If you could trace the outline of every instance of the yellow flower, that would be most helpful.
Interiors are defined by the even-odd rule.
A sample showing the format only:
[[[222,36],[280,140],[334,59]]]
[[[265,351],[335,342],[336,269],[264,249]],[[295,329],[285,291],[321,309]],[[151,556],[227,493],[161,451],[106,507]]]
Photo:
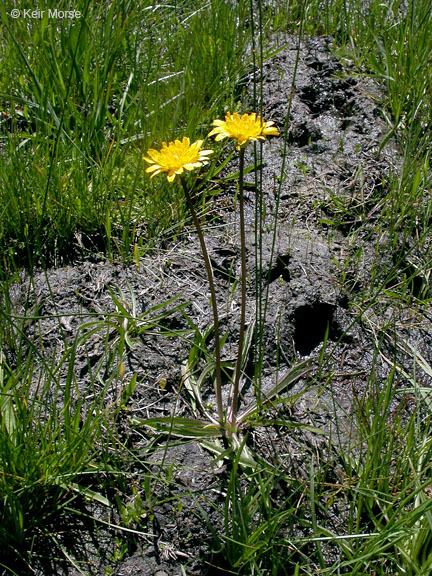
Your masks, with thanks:
[[[181,175],[186,170],[191,171],[204,165],[209,161],[208,156],[213,153],[213,150],[200,150],[204,140],[198,140],[191,145],[188,137],[183,137],[182,141],[176,140],[167,144],[162,141],[162,147],[160,151],[153,149],[147,151],[148,156],[144,156],[144,160],[152,165],[146,169],[146,172],[152,173],[151,178],[160,173],[166,172],[168,181],[173,182],[176,175]]]
[[[231,114],[230,112],[226,112],[225,121],[217,119],[212,122],[213,126],[217,126],[209,133],[209,136],[216,135],[215,141],[219,141],[227,137],[232,138],[237,141],[237,148],[239,149],[247,144],[251,141],[261,140],[265,140],[267,136],[273,135],[278,137],[279,133],[273,121],[263,122],[261,118],[254,113],[250,114],[244,114],[240,117],[238,113]]]

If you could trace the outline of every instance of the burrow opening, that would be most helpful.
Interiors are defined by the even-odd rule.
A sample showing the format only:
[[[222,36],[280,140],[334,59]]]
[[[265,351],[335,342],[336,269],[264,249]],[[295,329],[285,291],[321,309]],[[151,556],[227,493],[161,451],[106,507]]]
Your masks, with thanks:
[[[303,356],[310,354],[320,343],[324,341],[327,326],[329,331],[328,335],[330,339],[334,340],[339,338],[341,334],[340,328],[334,317],[336,307],[331,304],[319,302],[314,302],[313,304],[303,305],[296,309],[294,313],[294,339],[296,350]]]
[[[291,281],[290,280],[290,275],[288,266],[289,266],[291,256],[288,254],[281,254],[277,256],[276,261],[274,265],[270,270],[268,277],[269,284],[280,278],[280,277],[287,282]]]

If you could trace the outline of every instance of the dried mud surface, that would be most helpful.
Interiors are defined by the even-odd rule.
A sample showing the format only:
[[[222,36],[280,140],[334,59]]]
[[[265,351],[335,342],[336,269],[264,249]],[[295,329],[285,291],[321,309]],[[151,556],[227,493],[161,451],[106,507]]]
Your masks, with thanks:
[[[273,383],[277,373],[283,377],[295,360],[310,358],[316,368],[328,326],[327,351],[333,351],[324,371],[334,376],[309,386],[307,391],[293,406],[285,407],[285,417],[321,428],[323,435],[267,428],[253,430],[248,441],[256,453],[300,477],[308,473],[302,461],[305,451],[324,459],[330,431],[342,443],[348,440],[352,423],[353,398],[364,391],[374,356],[374,330],[392,318],[403,327],[404,336],[427,354],[431,343],[430,326],[419,326],[408,310],[383,309],[381,315],[354,322],[356,311],[350,304],[371,281],[371,271],[381,257],[384,263],[388,253],[376,254],[377,238],[359,235],[354,246],[347,234],[377,215],[368,202],[384,184],[389,170],[398,171],[399,155],[391,144],[377,152],[387,129],[379,110],[380,92],[373,80],[355,75],[349,64],[338,61],[330,52],[330,40],[315,37],[302,45],[290,112],[288,147],[284,153],[281,137],[263,144],[263,187],[266,218],[257,236],[254,230],[256,188],[253,173],[249,174],[246,195],[249,286],[248,325],[255,318],[254,274],[256,239],[262,243],[262,260],[258,269],[270,293],[263,337],[264,349],[263,388]],[[150,254],[140,262],[140,270],[102,262],[85,262],[36,274],[32,284],[24,277],[12,290],[17,314],[34,305],[44,319],[26,328],[28,338],[39,338],[44,355],[61,354],[64,340],[72,341],[80,325],[116,311],[108,287],[121,287],[125,300],[131,305],[130,293],[134,292],[138,314],[175,296],[172,306],[185,303],[185,311],[201,330],[212,323],[205,272],[195,232],[190,228],[181,240]],[[212,534],[203,517],[203,509],[212,528],[222,527],[223,471],[217,468],[210,457],[196,442],[170,447],[163,463],[175,480],[165,495],[159,486],[153,520],[144,516],[136,526],[149,536],[132,539],[127,553],[114,561],[116,545],[112,532],[101,532],[95,541],[85,544],[85,573],[94,574],[171,576],[181,574],[181,565],[187,575],[213,573]],[[122,432],[133,449],[144,451],[151,435],[128,425],[130,417],[192,415],[185,395],[178,396],[181,363],[187,359],[191,345],[190,337],[169,339],[151,331],[144,333],[127,354],[123,384],[115,379],[106,401],[116,402],[122,386],[136,373],[138,385],[121,420]],[[214,267],[224,329],[230,331],[223,357],[233,357],[238,328],[240,259],[237,215],[233,208],[234,185],[224,183],[211,207],[206,238]],[[298,40],[291,38],[285,48],[265,64],[263,80],[263,117],[273,120],[282,132],[289,105]],[[81,394],[89,387],[88,365],[95,366],[102,356],[105,333],[96,334],[77,353],[76,372]],[[334,198],[352,205],[352,217],[339,226],[329,225],[336,218]],[[274,257],[270,260],[276,199],[282,165],[283,171]],[[179,312],[163,322],[164,328],[188,329],[184,316]],[[343,529],[343,511],[334,509],[326,520],[335,532]],[[390,370],[384,361],[376,361],[376,377],[384,379]],[[345,265],[358,246],[363,250],[356,264]],[[289,391],[294,394],[305,388],[308,383],[304,378]],[[156,450],[152,455],[156,471],[164,453]],[[136,484],[145,500],[137,469]],[[382,354],[392,348],[383,342]],[[245,162],[253,163],[250,151]],[[77,574],[71,567],[65,573]]]

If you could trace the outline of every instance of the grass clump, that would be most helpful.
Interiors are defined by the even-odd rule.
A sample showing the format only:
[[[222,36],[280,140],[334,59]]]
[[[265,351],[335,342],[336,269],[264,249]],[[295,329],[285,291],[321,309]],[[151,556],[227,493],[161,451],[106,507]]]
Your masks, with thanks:
[[[147,149],[153,137],[167,139],[186,129],[192,137],[202,123],[208,123],[221,101],[228,102],[234,95],[244,71],[245,38],[236,32],[245,22],[245,1],[237,4],[210,2],[200,6],[142,1],[132,5],[124,0],[117,0],[108,6],[80,0],[75,7],[82,15],[80,19],[48,19],[48,10],[41,19],[11,18],[11,6],[3,5],[1,10],[2,78],[0,82],[0,101],[2,116],[0,135],[3,152],[0,156],[0,176],[4,184],[0,197],[1,226],[0,231],[4,268],[12,261],[34,264],[59,262],[75,255],[70,244],[129,258],[134,243],[144,244],[166,227],[172,214],[161,211],[161,196],[141,176],[141,152]],[[165,197],[175,211],[181,202],[170,190]]]
[[[401,386],[397,375],[400,367],[395,364],[383,388],[371,374],[370,386],[359,400],[354,436],[359,442],[341,453],[349,485],[346,495],[350,510],[347,532],[360,535],[350,543],[348,539],[344,544],[347,559],[339,565],[347,568],[350,574],[364,574],[373,569],[379,574],[426,574],[431,571],[432,559],[430,554],[431,522],[430,488],[431,448],[430,436],[431,432],[430,392],[419,385],[419,377],[410,378],[413,387]]]
[[[19,363],[14,366],[7,362],[4,354],[0,354],[0,490],[2,505],[0,514],[1,522],[0,534],[1,566],[13,574],[26,574],[37,568],[50,572],[55,570],[56,563],[63,555],[62,551],[84,526],[81,515],[86,514],[89,501],[109,507],[104,488],[100,486],[99,475],[107,466],[110,460],[109,439],[105,436],[110,413],[104,408],[105,390],[85,406],[82,399],[77,399],[74,390],[73,376],[75,359],[73,346],[64,353],[59,363],[42,358],[34,344],[18,350]],[[62,367],[69,373],[65,386],[62,377]],[[80,541],[79,536],[72,548],[79,554]],[[43,365],[36,368],[39,359]]]

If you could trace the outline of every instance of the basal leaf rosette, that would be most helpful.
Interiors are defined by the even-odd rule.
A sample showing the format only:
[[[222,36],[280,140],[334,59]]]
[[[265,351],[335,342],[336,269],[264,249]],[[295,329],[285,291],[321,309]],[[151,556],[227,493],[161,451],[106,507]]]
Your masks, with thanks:
[[[207,136],[216,136],[214,140],[219,141],[227,137],[234,139],[237,143],[237,149],[244,147],[251,141],[266,140],[267,136],[278,136],[279,132],[275,126],[273,121],[263,122],[261,117],[255,113],[245,114],[241,116],[237,113],[226,112],[225,120],[215,119],[212,124],[215,128]]]
[[[142,158],[151,165],[146,170],[147,173],[151,173],[151,178],[161,173],[167,173],[167,180],[172,183],[177,175],[182,175],[185,171],[192,171],[199,168],[208,163],[209,157],[213,152],[213,150],[201,150],[203,140],[198,140],[191,144],[189,137],[183,137],[182,141],[177,140],[167,143],[163,141],[161,150],[149,149],[146,156]]]

